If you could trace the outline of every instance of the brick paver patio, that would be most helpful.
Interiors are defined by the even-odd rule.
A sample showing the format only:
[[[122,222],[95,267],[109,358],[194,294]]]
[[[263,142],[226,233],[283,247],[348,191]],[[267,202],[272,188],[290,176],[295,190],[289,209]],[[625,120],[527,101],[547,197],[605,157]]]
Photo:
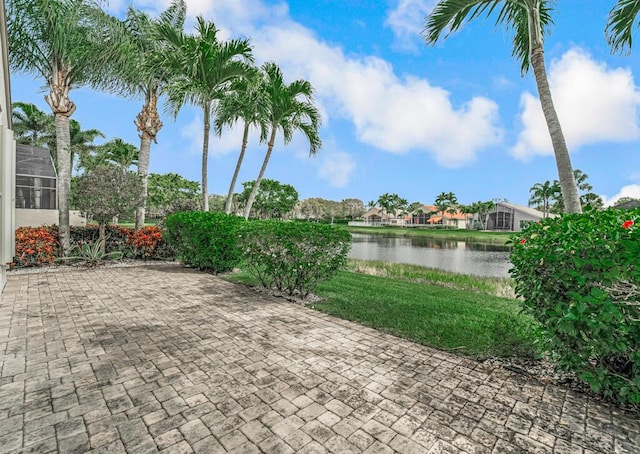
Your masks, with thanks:
[[[516,453],[640,453],[640,422],[636,418],[562,388],[548,386],[457,356],[428,348],[222,281],[214,276],[170,265],[86,270],[11,276],[0,302],[0,452],[125,453],[165,452],[302,453]]]

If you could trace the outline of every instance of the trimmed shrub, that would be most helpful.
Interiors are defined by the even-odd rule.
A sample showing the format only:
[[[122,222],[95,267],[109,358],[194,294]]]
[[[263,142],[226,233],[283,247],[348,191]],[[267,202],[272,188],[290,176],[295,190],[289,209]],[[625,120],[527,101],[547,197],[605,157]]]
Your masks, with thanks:
[[[524,299],[524,307],[541,324],[544,344],[563,368],[573,371],[595,391],[616,399],[623,404],[640,405],[640,209],[625,211],[610,209],[602,212],[589,210],[582,214],[567,214],[555,219],[545,219],[529,227],[521,234],[512,238],[513,248],[511,259],[514,266],[510,273],[516,282],[516,293]]]
[[[300,223],[277,221],[250,221],[243,226],[239,243],[243,256],[243,267],[258,279],[264,287],[281,291],[289,295],[297,294],[304,298],[315,288],[320,281],[330,279],[340,269],[346,266],[346,255],[351,246],[351,236],[346,230],[328,225],[308,223]]]
[[[54,262],[59,245],[58,242],[58,232],[56,226],[45,226],[36,228],[30,227],[24,227],[16,229],[15,233],[16,247],[16,256],[13,261],[15,265],[26,267],[48,265]]]
[[[219,273],[232,270],[240,261],[240,253],[237,244],[239,226],[244,222],[243,218],[222,213],[206,212],[180,212],[169,215],[165,222],[167,243],[175,249],[177,256],[184,264],[215,273]]]
[[[130,230],[127,242],[133,246],[134,254],[134,258],[153,259],[169,259],[175,257],[175,251],[167,243],[164,239],[163,230],[160,226],[146,226],[136,231]]]

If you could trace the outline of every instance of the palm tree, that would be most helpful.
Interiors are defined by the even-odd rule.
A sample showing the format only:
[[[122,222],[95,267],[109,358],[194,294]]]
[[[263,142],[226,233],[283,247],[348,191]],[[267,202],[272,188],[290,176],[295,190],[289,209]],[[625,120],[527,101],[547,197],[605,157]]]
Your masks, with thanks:
[[[244,218],[248,218],[262,179],[266,170],[274,145],[277,132],[282,131],[285,145],[292,140],[294,132],[301,131],[310,143],[310,156],[314,156],[322,146],[318,131],[321,121],[320,113],[313,102],[313,87],[308,81],[299,79],[287,85],[284,81],[281,69],[274,63],[268,62],[262,66],[265,79],[265,94],[267,113],[266,124],[271,130],[264,160],[258,176],[253,187],[243,213]]]
[[[532,66],[541,104],[553,146],[558,173],[564,199],[566,203],[566,212],[578,213],[582,211],[569,154],[561,127],[553,102],[545,68],[543,45],[545,31],[552,22],[550,0],[440,0],[428,17],[423,35],[428,43],[435,44],[444,32],[445,36],[461,28],[468,21],[482,15],[490,15],[499,8],[496,24],[505,26],[514,31],[513,48],[512,54],[521,62],[521,69],[524,75]]]
[[[102,132],[94,128],[86,130],[83,130],[79,122],[71,118],[69,122],[70,144],[70,161],[73,169],[76,156],[80,158],[89,154],[97,149],[97,145],[93,142],[98,138],[104,138],[105,136]]]
[[[207,181],[209,138],[212,110],[216,101],[222,99],[228,91],[230,83],[237,78],[247,75],[250,71],[249,63],[253,63],[252,51],[248,39],[236,39],[222,42],[218,38],[218,30],[213,23],[208,22],[199,15],[196,19],[196,35],[188,35],[166,24],[162,24],[158,27],[159,35],[168,46],[163,52],[160,65],[169,74],[174,75],[168,82],[167,90],[169,107],[175,117],[185,102],[198,106],[203,109],[204,121],[202,163],[202,199],[204,212],[209,210]]]
[[[630,53],[632,45],[632,31],[636,23],[636,19],[640,10],[640,1],[636,0],[618,0],[610,12],[606,27],[606,34],[607,40],[613,52],[620,53]]]
[[[557,198],[560,191],[559,185],[555,182],[553,183],[547,180],[543,183],[536,183],[530,189],[531,196],[528,202],[529,206],[538,206],[542,205],[544,214],[543,217],[548,218],[551,200]]]
[[[49,92],[45,99],[55,117],[56,142],[58,169],[58,192],[59,232],[62,255],[68,255],[70,247],[69,210],[71,167],[69,119],[77,108],[69,96],[70,89],[84,85],[99,87],[103,82],[104,69],[110,65],[117,65],[122,60],[117,56],[120,45],[119,36],[111,26],[111,21],[93,0],[7,0],[7,14],[10,63],[14,70],[43,78],[46,82]]]
[[[177,32],[183,29],[186,13],[186,6],[184,0],[173,0],[170,6],[156,19],[152,19],[145,13],[129,7],[126,17],[122,25],[126,31],[127,45],[122,48],[128,64],[123,68],[115,68],[113,76],[114,90],[126,96],[144,99],[143,105],[134,122],[140,138],[138,173],[142,179],[143,191],[142,204],[136,211],[136,230],[142,228],[145,222],[148,187],[148,175],[150,160],[151,142],[157,143],[157,135],[163,125],[157,109],[158,99],[167,82],[166,74],[154,65],[163,51],[163,42],[157,39],[158,28],[161,23]]]
[[[445,222],[445,212],[449,212],[451,214],[456,211],[455,206],[457,203],[457,198],[453,192],[446,193],[442,191],[436,198],[434,203],[439,212],[442,214],[442,220],[441,222],[444,226]]]
[[[233,195],[246,150],[249,131],[252,126],[257,127],[260,132],[260,143],[265,142],[268,134],[266,122],[267,112],[264,91],[264,78],[258,69],[254,69],[245,76],[237,79],[232,83],[230,91],[218,104],[216,110],[215,133],[220,137],[224,126],[233,124],[239,120],[244,121],[243,136],[241,149],[230,185],[225,205],[225,213],[230,214],[232,209]]]
[[[44,112],[39,109],[33,103],[13,102],[12,107],[13,130],[16,136],[16,143],[38,147],[46,147],[50,139],[55,137],[55,126],[53,116]]]
[[[82,161],[80,166],[87,170],[90,170],[100,166],[115,166],[125,172],[133,165],[138,163],[139,156],[139,152],[136,146],[125,142],[119,138],[115,138],[97,147],[94,154],[90,155],[86,155]]]

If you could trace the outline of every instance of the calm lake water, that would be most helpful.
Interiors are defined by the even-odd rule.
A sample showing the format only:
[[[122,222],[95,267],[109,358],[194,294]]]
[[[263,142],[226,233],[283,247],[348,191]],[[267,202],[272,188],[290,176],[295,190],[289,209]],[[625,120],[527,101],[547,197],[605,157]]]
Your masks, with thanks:
[[[511,267],[509,260],[509,250],[508,246],[422,237],[398,237],[375,234],[358,234],[354,233],[352,247],[348,257],[356,259],[401,263],[406,263],[441,269],[458,273],[497,277],[509,277],[508,271]]]

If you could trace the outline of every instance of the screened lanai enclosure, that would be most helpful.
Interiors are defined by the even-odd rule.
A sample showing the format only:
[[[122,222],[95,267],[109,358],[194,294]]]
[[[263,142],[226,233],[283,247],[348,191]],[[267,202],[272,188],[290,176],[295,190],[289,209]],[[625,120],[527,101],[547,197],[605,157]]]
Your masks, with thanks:
[[[16,178],[15,207],[19,209],[32,209],[53,210],[57,209],[57,196],[56,192],[57,182],[57,175],[49,149],[17,144],[16,149]]]

